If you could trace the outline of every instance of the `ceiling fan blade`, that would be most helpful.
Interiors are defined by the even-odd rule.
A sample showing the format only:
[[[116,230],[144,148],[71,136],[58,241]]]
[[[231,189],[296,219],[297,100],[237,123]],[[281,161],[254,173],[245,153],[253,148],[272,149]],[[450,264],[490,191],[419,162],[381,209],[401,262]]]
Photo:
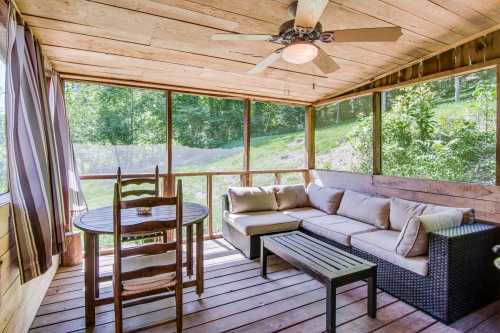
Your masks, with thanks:
[[[260,73],[277,60],[281,57],[282,52],[283,48],[281,48],[272,53],[265,58],[260,62],[253,68],[247,72],[247,73],[252,75]]]
[[[333,31],[333,41],[338,42],[389,42],[398,40],[402,36],[402,32],[400,27],[384,27],[380,28],[371,28],[355,29],[337,30]]]
[[[314,29],[325,9],[329,1],[327,0],[299,0],[297,4],[295,19],[295,28],[305,28],[309,30]]]
[[[340,67],[324,50],[318,47],[318,53],[316,57],[313,61],[313,62],[323,73],[328,74],[329,74],[339,69]]]
[[[212,41],[213,40],[239,40],[260,41],[268,41],[272,40],[274,36],[273,35],[259,34],[215,34],[211,36]]]

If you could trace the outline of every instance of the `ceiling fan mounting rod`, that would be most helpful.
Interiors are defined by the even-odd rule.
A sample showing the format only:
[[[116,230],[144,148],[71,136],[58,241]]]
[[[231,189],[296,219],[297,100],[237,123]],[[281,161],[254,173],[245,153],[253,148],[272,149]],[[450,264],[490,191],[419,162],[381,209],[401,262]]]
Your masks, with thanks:
[[[279,38],[276,42],[286,45],[290,44],[296,41],[309,41],[311,42],[319,39],[322,31],[322,25],[318,22],[313,30],[309,29],[303,29],[301,28],[297,29],[294,25],[294,20],[289,20],[281,25],[279,31]]]

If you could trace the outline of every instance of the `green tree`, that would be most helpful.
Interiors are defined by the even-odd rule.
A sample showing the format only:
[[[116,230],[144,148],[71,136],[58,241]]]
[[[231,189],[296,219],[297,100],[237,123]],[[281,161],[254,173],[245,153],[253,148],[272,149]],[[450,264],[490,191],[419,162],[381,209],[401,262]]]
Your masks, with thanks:
[[[490,183],[495,180],[495,159],[496,143],[495,120],[495,87],[491,75],[487,73],[473,77],[475,88],[470,94],[471,101],[469,107],[476,113],[476,117],[470,117],[465,113],[458,116],[453,114],[437,114],[437,101],[442,100],[437,96],[443,92],[438,89],[439,82],[426,83],[401,89],[391,96],[391,108],[382,113],[383,157],[383,173],[387,175],[428,178],[443,180]],[[357,122],[350,139],[360,156],[369,156],[371,149],[371,124],[365,119]],[[366,172],[372,162],[363,158],[359,168]],[[452,90],[444,92],[448,94],[454,94]]]

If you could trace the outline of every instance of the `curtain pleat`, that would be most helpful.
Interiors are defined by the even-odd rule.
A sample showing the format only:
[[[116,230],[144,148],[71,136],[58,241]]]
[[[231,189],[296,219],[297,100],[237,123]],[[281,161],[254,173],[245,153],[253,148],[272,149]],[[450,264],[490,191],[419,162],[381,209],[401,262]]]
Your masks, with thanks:
[[[72,219],[74,215],[87,209],[86,201],[85,201],[80,181],[72,143],[71,144],[69,125],[65,106],[63,90],[60,78],[55,71],[51,76],[49,90],[49,105],[54,134],[59,165],[59,169],[63,196],[63,203],[66,223],[65,228],[66,232],[72,231]]]
[[[40,47],[29,30],[17,23],[15,10],[11,7],[9,12],[8,35],[7,76],[6,108],[7,118],[7,139],[9,179],[17,247],[22,281],[26,282],[46,272],[52,264],[52,254],[62,251],[64,246],[64,233],[65,217],[58,157],[48,104],[43,62]]]

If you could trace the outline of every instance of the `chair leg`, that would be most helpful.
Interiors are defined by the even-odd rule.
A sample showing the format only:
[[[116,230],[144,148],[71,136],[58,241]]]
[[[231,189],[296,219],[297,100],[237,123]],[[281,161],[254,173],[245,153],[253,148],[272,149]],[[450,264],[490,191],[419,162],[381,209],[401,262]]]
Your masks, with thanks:
[[[115,315],[115,333],[122,333],[123,330],[122,325],[123,325],[122,320],[122,307],[121,298],[119,297],[115,297],[114,305]]]
[[[182,283],[178,283],[176,289],[176,296],[175,294],[176,302],[176,316],[177,332],[182,332],[183,322],[183,292]]]

